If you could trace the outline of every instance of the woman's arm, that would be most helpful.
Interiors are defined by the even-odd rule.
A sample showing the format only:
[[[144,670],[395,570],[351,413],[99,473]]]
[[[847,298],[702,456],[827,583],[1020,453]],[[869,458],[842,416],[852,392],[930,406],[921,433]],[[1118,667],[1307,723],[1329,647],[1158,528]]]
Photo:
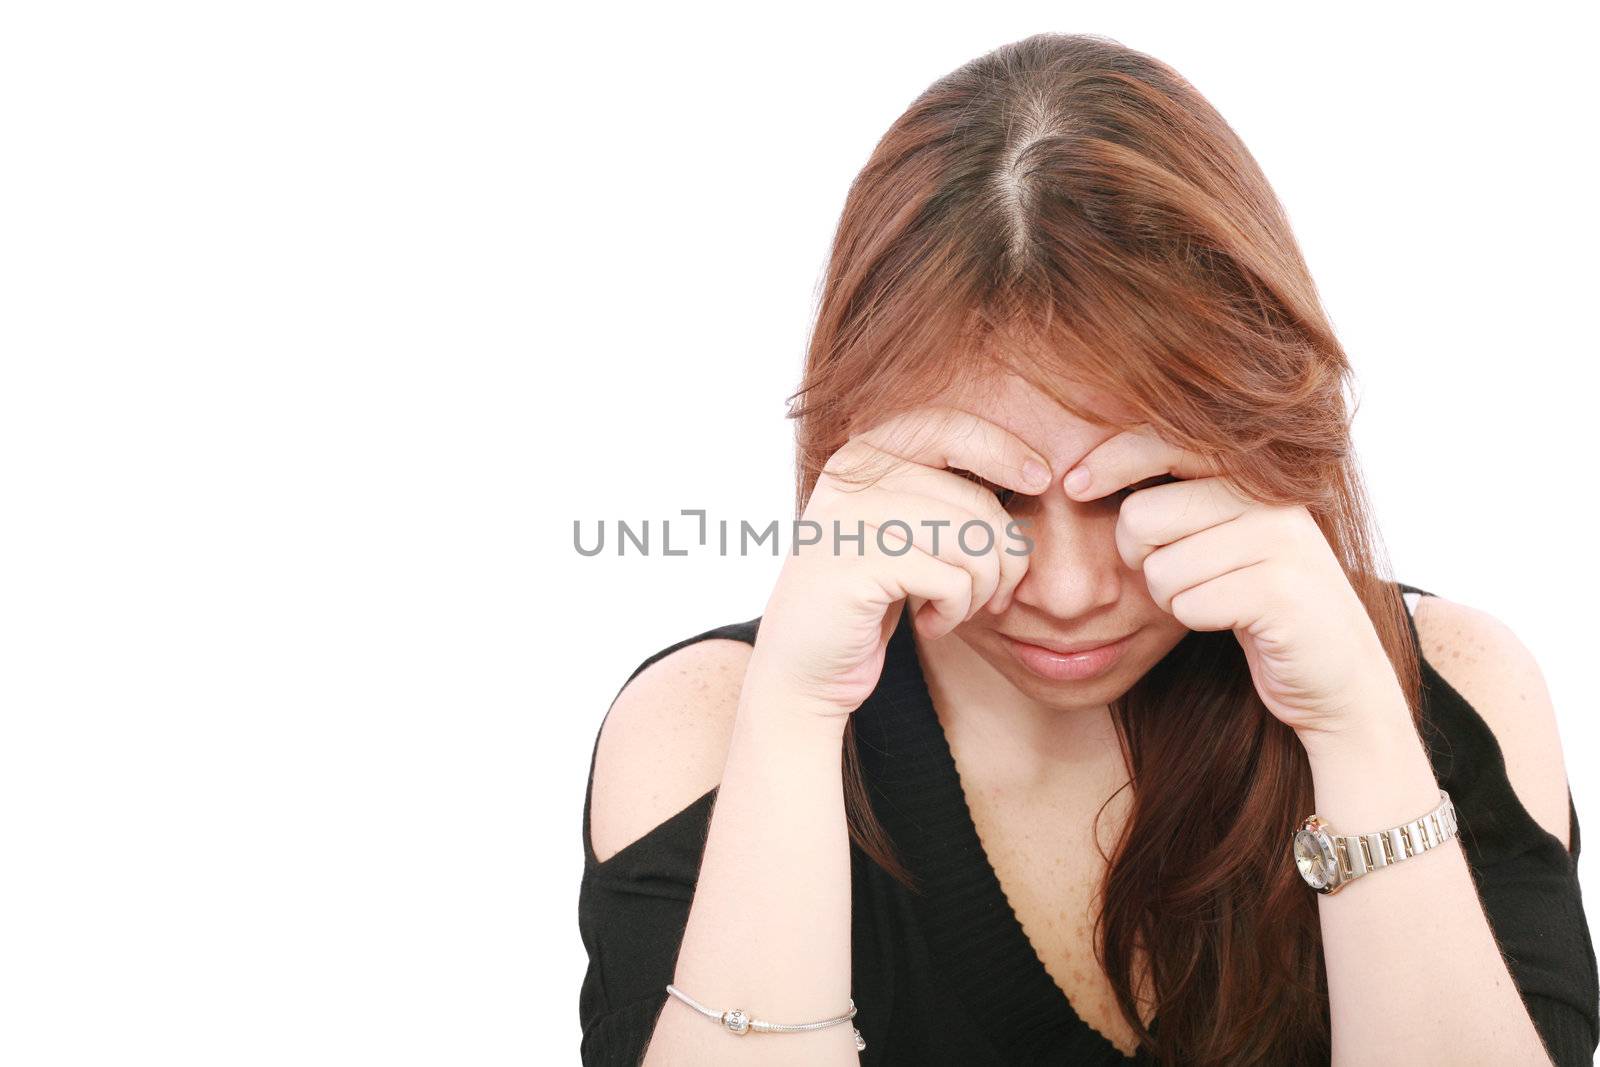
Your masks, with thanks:
[[[1339,893],[1318,896],[1328,984],[1334,1065],[1379,1063],[1546,1064],[1551,1063],[1501,956],[1456,836],[1440,847],[1360,879]],[[1308,749],[1315,786],[1316,811],[1342,834],[1379,830],[1426,814],[1439,804],[1438,783],[1397,685],[1388,718],[1393,728],[1343,736]]]
[[[817,536],[794,544],[767,604],[741,685],[732,732],[674,972],[674,985],[717,1012],[734,1008],[769,1022],[797,1025],[845,1015],[851,996],[851,855],[842,776],[842,743],[848,719],[878,684],[888,641],[903,609],[924,637],[940,638],[987,606],[1005,603],[1026,571],[1026,559],[999,550],[1011,520],[992,488],[980,488],[967,473],[1007,492],[1038,493],[1050,486],[1049,463],[1005,428],[954,408],[921,408],[905,412],[851,439],[832,456],[808,498],[802,520]],[[806,1032],[733,1034],[691,1007],[670,997],[657,1018],[644,1059],[646,1067],[735,1064],[852,1065],[860,1060],[849,1023]],[[976,554],[936,534],[940,528],[965,529],[986,523],[994,537]]]
[[[1320,898],[1320,911],[1329,980],[1335,1063],[1376,1061],[1545,1064],[1551,1061],[1501,954],[1457,837],[1439,849],[1363,879],[1344,892]],[[1511,774],[1526,807],[1543,813],[1557,839],[1566,842],[1566,785],[1549,697],[1532,657],[1510,631],[1486,615],[1427,596],[1415,613],[1425,656],[1449,666],[1451,682],[1494,727],[1503,750],[1541,752],[1541,775]],[[1317,810],[1343,833],[1377,829],[1422,814],[1437,804],[1437,787],[1430,763],[1396,691],[1387,721],[1392,728],[1308,749],[1316,785]],[[1442,619],[1432,617],[1435,609],[1448,609]]]
[[[720,1010],[743,1008],[751,1017],[784,1023],[808,1022],[845,1014],[851,991],[851,871],[841,772],[843,717],[816,713],[790,694],[762,667],[759,645],[747,671],[673,983],[704,1005]],[[735,1036],[671,996],[664,1005],[644,1061],[645,1067],[696,1065],[856,1064],[859,1060],[850,1023],[809,1032]]]

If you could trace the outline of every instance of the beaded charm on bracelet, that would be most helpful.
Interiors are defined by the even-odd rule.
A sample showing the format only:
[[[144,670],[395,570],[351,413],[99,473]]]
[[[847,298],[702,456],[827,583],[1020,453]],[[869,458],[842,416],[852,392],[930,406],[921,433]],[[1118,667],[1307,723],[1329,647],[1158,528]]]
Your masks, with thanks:
[[[847,1014],[835,1018],[800,1024],[780,1024],[752,1018],[743,1010],[737,1008],[722,1012],[704,1006],[672,984],[667,984],[667,992],[704,1016],[723,1025],[732,1034],[743,1035],[753,1031],[758,1032],[788,1033],[817,1030],[847,1022],[855,1017],[857,1010],[852,997],[849,1001],[849,1010]],[[859,1030],[852,1026],[857,1051],[866,1049],[865,1042]]]

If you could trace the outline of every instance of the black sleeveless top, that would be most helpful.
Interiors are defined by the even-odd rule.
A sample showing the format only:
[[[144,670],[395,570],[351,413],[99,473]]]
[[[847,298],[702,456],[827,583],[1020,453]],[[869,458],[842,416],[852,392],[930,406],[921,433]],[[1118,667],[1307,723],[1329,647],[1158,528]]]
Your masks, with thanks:
[[[1010,906],[983,849],[918,661],[908,613],[901,613],[878,686],[854,715],[860,761],[876,814],[901,857],[923,882],[924,894],[911,894],[852,843],[852,989],[866,1065],[1132,1065],[1153,1063],[1144,1050],[1130,1059],[1080,1018],[1041,962]],[[1461,845],[1514,982],[1557,1065],[1591,1064],[1600,1038],[1600,984],[1576,871],[1580,843],[1577,813],[1569,792],[1571,853],[1532,818],[1511,788],[1499,746],[1481,716],[1423,659],[1424,739],[1436,777],[1456,805]],[[717,789],[712,789],[604,862],[597,861],[589,836],[589,796],[585,794],[579,928],[589,961],[579,997],[584,1065],[638,1067],[673,977]],[[715,638],[754,640],[760,618],[707,630],[654,653],[629,676],[688,643]],[[1407,594],[1430,595],[1418,587],[1396,583]]]

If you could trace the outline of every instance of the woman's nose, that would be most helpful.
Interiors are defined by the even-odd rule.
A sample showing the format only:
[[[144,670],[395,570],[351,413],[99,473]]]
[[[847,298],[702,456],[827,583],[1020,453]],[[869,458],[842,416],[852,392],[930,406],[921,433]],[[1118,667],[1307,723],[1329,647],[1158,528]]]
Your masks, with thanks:
[[[1025,575],[1016,590],[1014,600],[1054,618],[1076,618],[1117,602],[1127,569],[1117,550],[1114,535],[1116,514],[1096,501],[1086,505],[1063,498],[1035,510],[1026,532],[1034,542]]]

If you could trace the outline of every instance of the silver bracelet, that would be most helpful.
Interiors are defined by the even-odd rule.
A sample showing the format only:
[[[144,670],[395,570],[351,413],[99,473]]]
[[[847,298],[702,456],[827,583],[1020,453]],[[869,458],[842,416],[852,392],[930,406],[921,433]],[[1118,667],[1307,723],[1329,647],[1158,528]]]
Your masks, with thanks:
[[[840,1017],[802,1024],[780,1024],[752,1018],[744,1010],[735,1008],[722,1013],[706,1007],[672,984],[667,984],[667,992],[706,1017],[721,1024],[730,1032],[737,1035],[743,1035],[752,1031],[784,1033],[817,1030],[847,1022],[855,1017],[857,1009],[851,997],[848,1013]],[[865,1050],[865,1042],[859,1030],[852,1026],[857,1051]]]

